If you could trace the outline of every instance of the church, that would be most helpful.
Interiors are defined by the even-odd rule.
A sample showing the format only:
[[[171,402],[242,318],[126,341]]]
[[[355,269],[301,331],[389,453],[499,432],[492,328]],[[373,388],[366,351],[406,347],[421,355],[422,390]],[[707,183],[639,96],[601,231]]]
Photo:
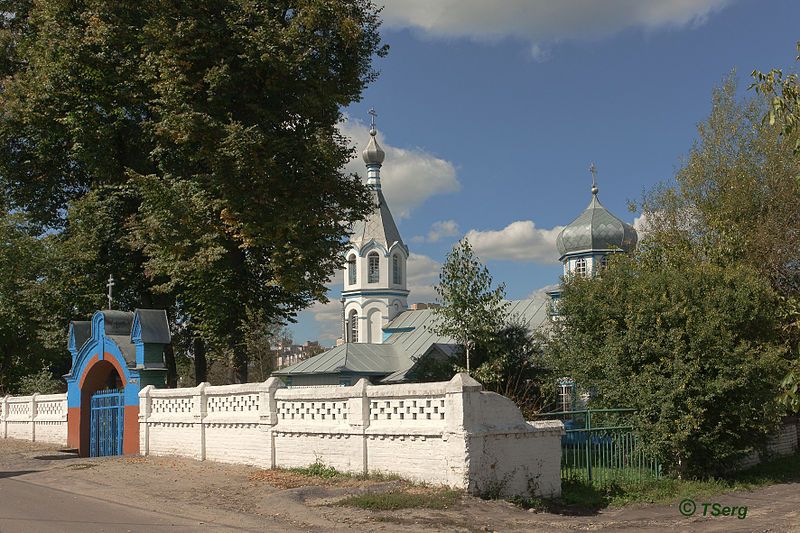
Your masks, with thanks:
[[[342,343],[326,352],[273,373],[285,380],[288,386],[340,385],[348,386],[365,377],[374,383],[387,384],[414,381],[414,369],[417,362],[426,357],[452,357],[461,349],[452,338],[435,335],[430,329],[434,316],[431,307],[423,305],[409,309],[406,270],[409,251],[401,236],[381,188],[381,170],[386,154],[378,143],[373,114],[369,142],[362,155],[367,171],[367,184],[372,195],[374,209],[368,217],[354,226],[344,268],[344,285],[342,295]],[[632,251],[637,245],[637,231],[604,208],[599,200],[592,166],[591,200],[587,208],[558,234],[557,245],[565,275],[589,275],[604,267],[608,254]],[[560,290],[539,291],[527,299],[510,301],[509,313],[516,316],[532,330],[540,328],[552,318]]]

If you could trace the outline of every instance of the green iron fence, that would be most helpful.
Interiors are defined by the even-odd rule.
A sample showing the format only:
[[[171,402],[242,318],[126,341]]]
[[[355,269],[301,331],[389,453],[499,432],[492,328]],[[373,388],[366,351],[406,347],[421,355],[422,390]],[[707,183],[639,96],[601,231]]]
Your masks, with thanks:
[[[565,481],[584,481],[599,486],[608,485],[617,482],[640,482],[661,478],[661,465],[643,450],[630,419],[634,409],[586,409],[588,410],[554,412],[537,415],[539,419],[561,419],[565,425],[566,433],[562,438],[561,478]]]

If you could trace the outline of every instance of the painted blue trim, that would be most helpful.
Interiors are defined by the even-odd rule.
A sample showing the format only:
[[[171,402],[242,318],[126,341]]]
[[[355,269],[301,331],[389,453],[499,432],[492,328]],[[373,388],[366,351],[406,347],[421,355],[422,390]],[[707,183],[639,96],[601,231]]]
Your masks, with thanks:
[[[409,327],[396,327],[394,328],[384,327],[382,331],[392,333],[409,332],[413,331],[417,328],[415,326],[411,326]]]
[[[124,382],[124,406],[137,406],[139,402],[138,395],[141,385],[140,374],[137,370],[129,368],[122,351],[113,339],[105,338],[104,318],[102,312],[97,311],[93,316],[92,321],[91,336],[78,352],[70,372],[65,377],[68,386],[67,397],[69,408],[80,407],[81,401],[80,380],[85,371],[89,361],[97,354],[99,360],[104,360],[107,353],[116,360],[123,373],[120,377]]]
[[[368,297],[383,296],[391,296],[406,297],[411,292],[407,290],[391,291],[377,291],[373,292],[368,289],[363,290],[353,291],[342,291],[342,297],[344,298],[360,296]]]

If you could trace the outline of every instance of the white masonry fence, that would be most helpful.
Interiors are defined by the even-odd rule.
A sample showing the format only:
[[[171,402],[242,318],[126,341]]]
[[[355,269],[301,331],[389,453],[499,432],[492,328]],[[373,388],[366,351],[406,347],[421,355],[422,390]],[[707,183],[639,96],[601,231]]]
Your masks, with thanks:
[[[4,396],[0,405],[0,428],[3,438],[11,438],[63,445],[67,445],[67,401],[66,394],[58,394],[44,395],[34,394],[30,396]]]
[[[481,390],[482,386],[464,373],[447,382],[374,386],[363,380],[350,387],[333,386],[304,389],[287,388],[277,377],[262,383],[221,386],[202,384],[194,388],[156,389],[149,385],[140,392],[140,452],[145,455],[179,455],[197,459],[249,464],[266,468],[307,466],[318,461],[346,472],[362,473],[377,472],[394,473],[412,480],[467,489],[474,493],[499,492],[501,496],[524,495],[556,496],[560,494],[560,443],[564,430],[561,421],[525,422],[519,409],[508,398]]]

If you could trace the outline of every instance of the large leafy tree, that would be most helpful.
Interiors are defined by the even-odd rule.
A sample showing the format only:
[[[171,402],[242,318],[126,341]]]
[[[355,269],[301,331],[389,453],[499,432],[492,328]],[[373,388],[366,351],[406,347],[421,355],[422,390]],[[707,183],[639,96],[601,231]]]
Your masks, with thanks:
[[[800,371],[800,230],[800,179],[800,160],[794,151],[800,130],[782,127],[779,121],[761,120],[774,105],[760,95],[737,101],[735,82],[731,76],[713,95],[711,114],[698,128],[698,139],[673,183],[668,183],[654,190],[643,203],[649,244],[702,258],[717,265],[744,265],[760,273],[779,294],[781,337],[794,356],[793,373],[787,377],[787,392],[795,388]],[[795,393],[786,396],[794,411],[800,410],[800,401]]]
[[[247,379],[247,352],[242,339],[246,309],[261,309],[267,321],[290,320],[296,311],[325,296],[326,277],[339,263],[347,227],[369,209],[368,196],[358,178],[341,172],[352,150],[336,128],[343,107],[356,100],[376,74],[371,66],[372,56],[386,53],[380,43],[378,11],[369,0],[319,0],[263,2],[244,0],[216,0],[190,5],[151,0],[122,4],[100,0],[32,2],[4,1],[1,43],[7,54],[1,65],[4,89],[0,95],[0,183],[12,206],[43,228],[73,233],[75,243],[86,241],[75,228],[81,224],[88,236],[106,236],[113,269],[126,272],[128,290],[153,296],[160,293],[210,346],[232,355],[238,382]],[[79,206],[113,197],[121,200],[114,218],[74,217]]]
[[[636,409],[636,422],[649,448],[672,473],[685,476],[718,474],[732,467],[745,453],[764,444],[783,411],[776,399],[777,388],[787,366],[785,345],[779,337],[778,296],[757,271],[743,265],[718,265],[692,255],[673,255],[671,251],[653,248],[633,257],[613,258],[609,268],[595,279],[571,278],[565,282],[559,308],[561,320],[555,321],[547,352],[551,367],[561,375],[572,376],[583,390],[590,392],[592,407],[631,407]]]

